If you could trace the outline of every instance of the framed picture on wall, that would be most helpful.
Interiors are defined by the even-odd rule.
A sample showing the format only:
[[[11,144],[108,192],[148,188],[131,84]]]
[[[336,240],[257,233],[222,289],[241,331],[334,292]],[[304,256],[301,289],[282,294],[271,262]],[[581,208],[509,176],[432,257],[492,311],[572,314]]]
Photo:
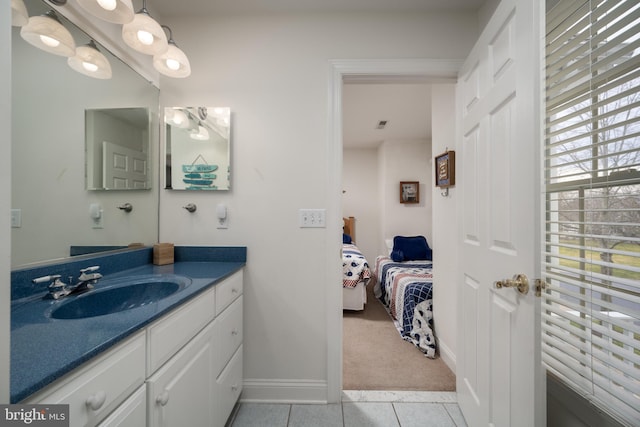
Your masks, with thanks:
[[[450,187],[455,185],[455,151],[446,151],[446,152],[435,157],[435,180],[436,186],[444,188]]]
[[[400,184],[400,203],[419,203],[419,182],[415,181],[401,181]]]

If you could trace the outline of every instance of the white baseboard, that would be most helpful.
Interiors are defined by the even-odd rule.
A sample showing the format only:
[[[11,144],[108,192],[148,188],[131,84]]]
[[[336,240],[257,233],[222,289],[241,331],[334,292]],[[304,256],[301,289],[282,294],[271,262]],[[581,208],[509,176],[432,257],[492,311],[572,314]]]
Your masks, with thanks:
[[[243,390],[240,398],[240,402],[281,403],[296,404],[294,403],[319,404],[326,404],[328,388],[326,381],[310,380],[245,379],[243,382]]]
[[[446,344],[443,340],[438,340],[438,347],[440,356],[445,363],[451,370],[455,375],[456,371],[456,356]]]

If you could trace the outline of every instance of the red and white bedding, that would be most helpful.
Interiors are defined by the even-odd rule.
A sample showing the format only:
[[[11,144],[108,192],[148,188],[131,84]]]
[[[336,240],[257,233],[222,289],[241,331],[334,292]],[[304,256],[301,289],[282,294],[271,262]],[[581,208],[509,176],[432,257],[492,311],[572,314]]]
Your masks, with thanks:
[[[364,256],[355,244],[343,244],[342,256],[343,264],[343,287],[348,288],[354,288],[358,283],[362,282],[366,283],[371,276],[371,271],[367,261]]]

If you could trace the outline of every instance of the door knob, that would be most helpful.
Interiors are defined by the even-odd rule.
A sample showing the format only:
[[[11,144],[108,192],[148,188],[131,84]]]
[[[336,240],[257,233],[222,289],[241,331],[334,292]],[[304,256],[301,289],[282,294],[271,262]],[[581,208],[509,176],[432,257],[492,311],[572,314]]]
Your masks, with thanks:
[[[512,279],[506,279],[495,282],[495,288],[500,289],[506,287],[516,288],[520,293],[526,295],[529,291],[529,282],[527,277],[523,274],[515,274]]]

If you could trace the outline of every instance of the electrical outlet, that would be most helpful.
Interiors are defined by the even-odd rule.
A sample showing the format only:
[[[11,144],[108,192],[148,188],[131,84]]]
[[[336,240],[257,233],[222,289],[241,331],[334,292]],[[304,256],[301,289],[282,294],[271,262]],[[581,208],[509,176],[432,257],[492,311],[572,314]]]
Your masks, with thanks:
[[[299,209],[299,222],[301,228],[326,228],[326,218],[325,220],[326,210],[324,209]]]
[[[11,209],[11,227],[14,228],[20,228],[21,226],[21,209]]]

